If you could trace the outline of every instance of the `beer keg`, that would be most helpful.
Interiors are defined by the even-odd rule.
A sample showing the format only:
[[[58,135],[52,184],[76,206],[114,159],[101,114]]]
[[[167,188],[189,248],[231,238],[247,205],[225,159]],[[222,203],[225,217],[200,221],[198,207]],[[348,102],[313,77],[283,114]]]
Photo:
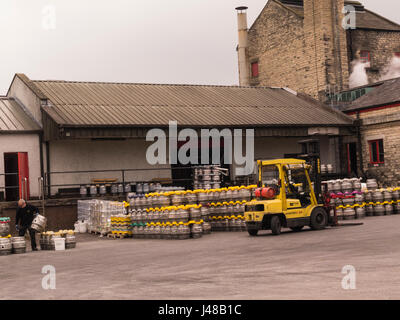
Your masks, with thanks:
[[[393,205],[391,204],[386,204],[384,205],[385,209],[385,215],[392,215],[393,213]]]
[[[45,230],[47,221],[47,218],[39,214],[33,220],[31,226],[32,229],[40,233],[41,232],[42,232]]]
[[[12,252],[15,254],[25,253],[26,251],[26,244],[25,237],[21,236],[22,237],[15,237],[11,238],[12,248]]]
[[[356,207],[355,211],[356,210],[355,214],[356,212],[356,217],[357,219],[361,219],[365,217],[366,215],[366,209],[363,207]]]
[[[374,206],[370,205],[368,205],[363,208],[365,208],[365,212],[366,216],[373,216],[374,214]]]
[[[378,186],[376,179],[367,179],[366,183],[367,185],[367,189],[370,190],[375,190],[379,187]]]
[[[381,216],[385,215],[385,209],[384,205],[378,204],[380,205],[375,205],[374,208],[374,216]]]
[[[203,233],[202,227],[199,223],[195,223],[191,225],[191,237],[194,239],[201,238]]]
[[[382,202],[383,200],[383,193],[379,190],[375,190],[372,194],[372,201],[376,203],[378,202]]]
[[[11,239],[9,238],[0,238],[0,256],[3,255],[8,255],[12,253],[12,246]]]
[[[69,234],[68,233],[65,237],[65,249],[71,249],[76,247],[76,240],[75,235]]]
[[[354,208],[345,208],[343,211],[343,216],[345,220],[355,219],[356,212],[355,212]]]

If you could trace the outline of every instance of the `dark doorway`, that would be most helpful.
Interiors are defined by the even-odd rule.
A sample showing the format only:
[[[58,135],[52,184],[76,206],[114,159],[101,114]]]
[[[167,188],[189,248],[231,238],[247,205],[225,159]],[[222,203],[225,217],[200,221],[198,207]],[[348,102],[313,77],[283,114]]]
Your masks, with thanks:
[[[347,172],[349,176],[357,176],[357,144],[355,143],[348,143],[347,146]]]
[[[4,163],[5,183],[5,187],[6,187],[5,191],[6,201],[15,201],[19,199],[19,189],[18,166],[18,153],[4,153]]]
[[[178,158],[178,164],[171,165],[173,185],[178,186],[184,187],[187,189],[191,189],[193,186],[192,167],[201,166],[201,156],[203,151],[201,145],[201,141],[198,141],[198,164],[180,164]],[[230,169],[230,164],[224,164],[224,154],[225,150],[224,145],[224,139],[220,139],[220,141],[213,146],[212,140],[210,137],[209,146],[209,155],[208,164],[213,164],[217,165],[222,168]],[[219,163],[212,163],[213,148],[220,148],[220,158]],[[180,148],[189,141],[178,141],[177,148],[179,153]]]

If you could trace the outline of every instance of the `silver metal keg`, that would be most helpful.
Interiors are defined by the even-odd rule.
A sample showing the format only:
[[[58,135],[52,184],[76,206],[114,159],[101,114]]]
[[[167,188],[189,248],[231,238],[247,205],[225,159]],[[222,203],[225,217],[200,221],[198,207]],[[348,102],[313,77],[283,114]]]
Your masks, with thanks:
[[[382,202],[383,200],[383,193],[381,191],[377,190],[375,190],[372,194],[372,201],[376,203],[377,202]]]
[[[393,213],[393,205],[391,204],[386,204],[384,205],[385,209],[385,215],[392,215]]]
[[[374,206],[370,205],[368,205],[363,208],[365,208],[365,212],[366,216],[373,216],[374,214]]]
[[[81,186],[80,189],[80,196],[83,197],[87,197],[87,186]]]
[[[376,179],[367,179],[366,183],[367,185],[367,189],[370,190],[375,190],[379,187],[378,186]]]
[[[15,237],[11,238],[12,248],[12,252],[15,254],[25,253],[26,251],[26,244],[25,237],[21,236],[22,237]]]
[[[90,188],[90,196],[94,197],[97,196],[97,186],[95,185],[91,185]]]
[[[99,190],[99,194],[104,196],[105,194],[106,196],[106,189],[105,185],[100,185]]]
[[[384,201],[391,201],[393,200],[392,193],[391,191],[387,190],[386,189],[383,193],[383,197]]]
[[[385,209],[384,205],[375,205],[374,208],[374,216],[381,216],[385,215]]]
[[[47,218],[39,214],[33,220],[31,226],[32,229],[36,231],[41,233],[42,232],[45,230],[47,222]]]
[[[76,247],[76,239],[75,235],[69,234],[67,234],[65,238],[66,238],[65,243],[65,248],[67,249],[71,249]]]
[[[366,215],[366,209],[363,207],[356,207],[356,217],[357,219],[361,219],[365,217]]]
[[[12,253],[12,246],[11,239],[9,238],[0,238],[0,256],[3,255],[8,255]]]
[[[200,238],[202,237],[203,231],[202,226],[199,224],[192,224],[191,227],[191,237],[195,239]]]
[[[355,219],[355,217],[356,213],[354,208],[345,208],[343,211],[343,216],[345,220]]]

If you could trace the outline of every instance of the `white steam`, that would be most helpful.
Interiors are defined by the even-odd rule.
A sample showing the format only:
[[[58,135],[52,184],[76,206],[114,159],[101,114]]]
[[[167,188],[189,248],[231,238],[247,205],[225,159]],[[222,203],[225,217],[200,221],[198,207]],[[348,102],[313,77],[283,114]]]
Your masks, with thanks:
[[[359,60],[355,60],[351,63],[352,67],[352,71],[349,78],[349,84],[350,88],[353,88],[366,85],[369,83],[368,78],[368,76],[366,72],[366,68],[368,65],[368,63],[364,63]]]
[[[382,75],[380,79],[380,81],[382,81],[400,77],[400,57],[394,56],[391,60],[389,64],[382,70]]]

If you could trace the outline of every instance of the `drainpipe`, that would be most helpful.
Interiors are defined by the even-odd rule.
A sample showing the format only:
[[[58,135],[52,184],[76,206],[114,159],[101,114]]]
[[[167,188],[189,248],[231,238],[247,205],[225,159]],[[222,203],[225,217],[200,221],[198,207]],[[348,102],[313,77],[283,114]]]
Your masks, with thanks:
[[[40,160],[40,165],[41,177],[44,177],[44,167],[43,146],[43,134],[41,131],[39,134],[39,142]]]
[[[52,196],[51,195],[51,185],[50,168],[50,150],[49,143],[50,142],[46,141],[46,154],[47,176],[48,197]]]
[[[361,124],[362,120],[360,118],[360,114],[361,113],[357,112],[357,119],[356,123],[357,135],[357,139],[358,151],[360,162],[359,164],[361,172],[363,178],[365,178],[365,174],[363,164],[362,142],[361,131]]]

